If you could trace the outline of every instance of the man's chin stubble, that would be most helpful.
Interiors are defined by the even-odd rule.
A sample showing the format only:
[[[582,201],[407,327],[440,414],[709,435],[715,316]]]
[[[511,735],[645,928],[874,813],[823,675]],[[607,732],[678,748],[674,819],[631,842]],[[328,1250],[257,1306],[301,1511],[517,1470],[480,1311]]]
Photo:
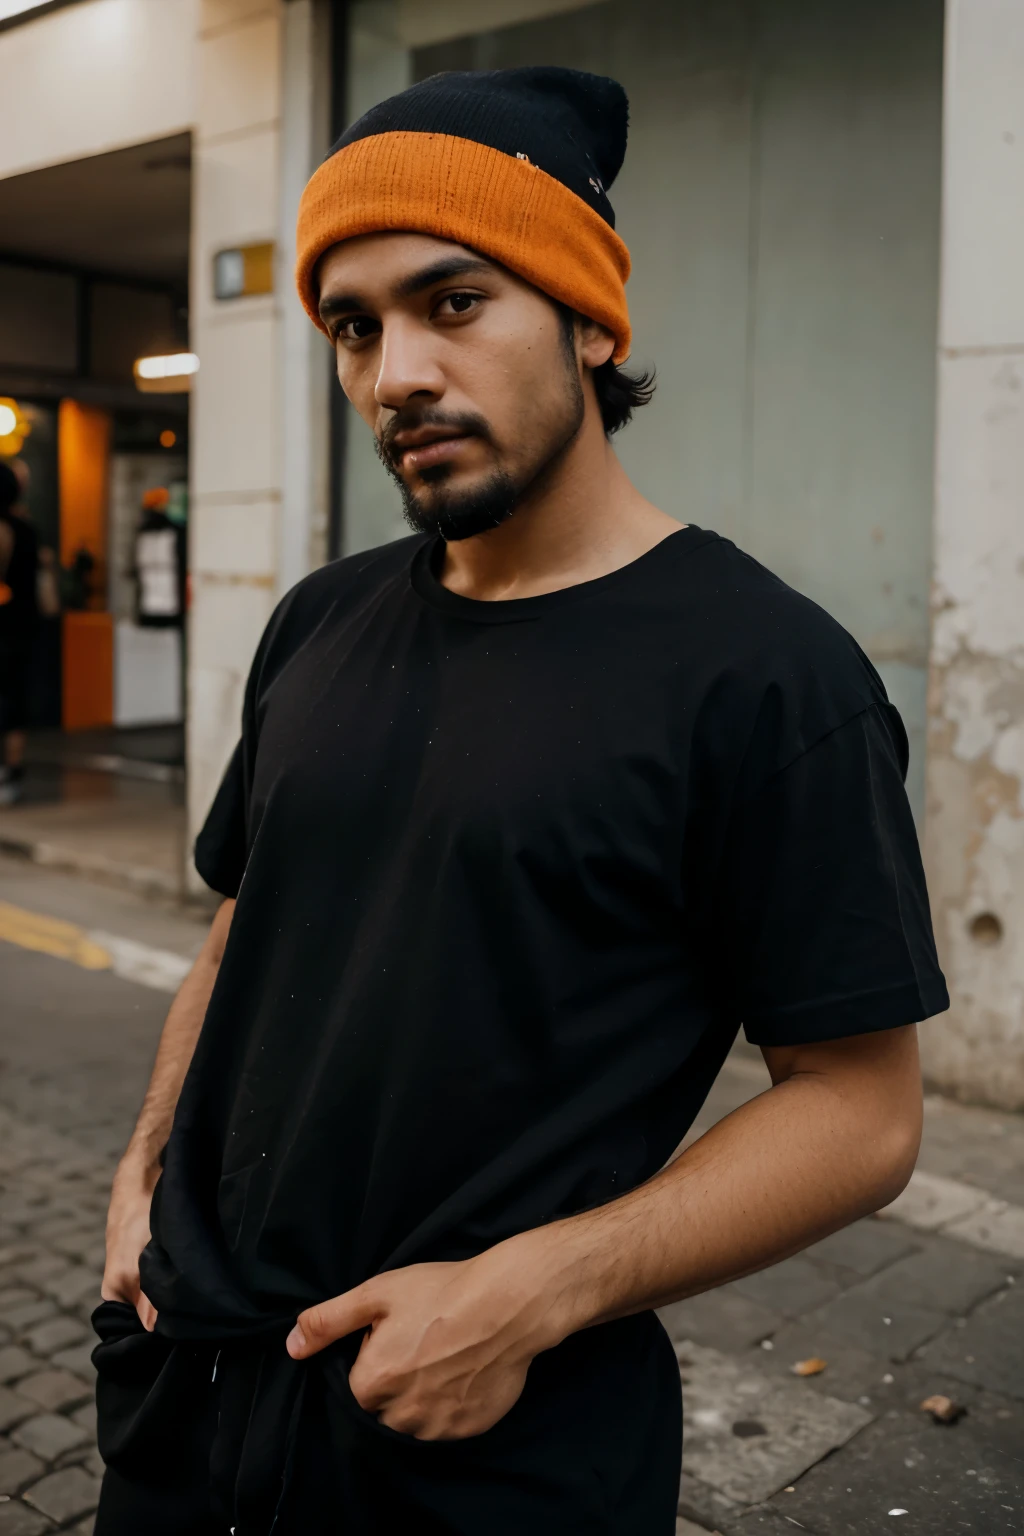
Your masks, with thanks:
[[[379,455],[400,489],[405,520],[414,532],[439,536],[451,543],[489,532],[510,520],[528,495],[536,492],[551,476],[574,442],[582,424],[582,399],[580,395],[576,420],[561,442],[529,477],[518,484],[507,471],[497,470],[481,485],[469,491],[445,493],[444,486],[452,473],[450,465],[440,465],[420,472],[420,479],[437,487],[428,505],[410,489],[395,466]]]
[[[426,497],[412,491],[398,473],[394,475],[401,491],[405,520],[414,532],[441,536],[447,541],[457,541],[485,533],[501,525],[514,514],[520,498],[520,492],[508,472],[496,471],[482,484],[469,491],[459,492],[445,490],[445,482],[452,477],[448,465],[422,472],[420,477],[434,493]]]

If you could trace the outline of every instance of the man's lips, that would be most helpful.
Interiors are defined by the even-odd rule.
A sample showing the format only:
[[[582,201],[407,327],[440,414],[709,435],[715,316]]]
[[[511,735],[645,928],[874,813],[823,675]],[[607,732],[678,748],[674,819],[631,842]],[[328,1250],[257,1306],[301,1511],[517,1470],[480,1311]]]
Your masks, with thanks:
[[[443,436],[435,435],[405,442],[399,437],[395,443],[396,456],[401,464],[408,469],[422,469],[457,458],[464,452],[467,445],[473,440],[471,434],[452,433]]]

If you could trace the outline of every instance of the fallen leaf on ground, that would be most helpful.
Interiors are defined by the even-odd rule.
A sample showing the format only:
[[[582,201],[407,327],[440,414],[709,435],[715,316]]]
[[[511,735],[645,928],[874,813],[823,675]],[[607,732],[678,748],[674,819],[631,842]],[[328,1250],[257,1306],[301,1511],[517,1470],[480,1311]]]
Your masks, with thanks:
[[[802,1377],[812,1376],[820,1373],[827,1369],[827,1361],[817,1356],[796,1362],[791,1368],[793,1373]]]
[[[967,1413],[966,1408],[944,1395],[937,1394],[929,1397],[922,1401],[920,1405],[921,1410],[928,1412],[936,1422],[946,1424],[954,1424]]]

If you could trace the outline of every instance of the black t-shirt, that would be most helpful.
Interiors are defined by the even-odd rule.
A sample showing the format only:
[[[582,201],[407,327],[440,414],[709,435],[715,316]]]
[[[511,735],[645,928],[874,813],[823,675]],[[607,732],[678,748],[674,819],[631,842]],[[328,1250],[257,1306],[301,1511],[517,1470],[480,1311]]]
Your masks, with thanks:
[[[915,831],[904,789],[907,737],[869,661],[836,622],[722,538],[689,526],[612,575],[532,599],[480,603],[440,585],[431,541],[413,538],[327,566],[294,588],[273,616],[251,668],[241,740],[196,846],[197,869],[215,890],[239,897],[230,936],[168,1146],[143,1277],[166,1331],[185,1338],[257,1331],[383,1270],[415,1261],[469,1256],[514,1233],[617,1197],[657,1171],[690,1127],[741,1024],[755,1043],[786,1046],[902,1025],[946,1008]]]

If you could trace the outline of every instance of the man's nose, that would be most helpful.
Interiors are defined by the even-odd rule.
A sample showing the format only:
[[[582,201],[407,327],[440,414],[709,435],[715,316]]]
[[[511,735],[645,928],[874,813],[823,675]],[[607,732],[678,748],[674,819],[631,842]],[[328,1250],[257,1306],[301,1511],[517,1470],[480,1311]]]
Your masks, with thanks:
[[[440,398],[444,391],[444,379],[430,344],[430,337],[419,325],[399,322],[384,326],[380,356],[380,365],[374,393],[377,404],[386,409],[399,410],[415,397]]]

